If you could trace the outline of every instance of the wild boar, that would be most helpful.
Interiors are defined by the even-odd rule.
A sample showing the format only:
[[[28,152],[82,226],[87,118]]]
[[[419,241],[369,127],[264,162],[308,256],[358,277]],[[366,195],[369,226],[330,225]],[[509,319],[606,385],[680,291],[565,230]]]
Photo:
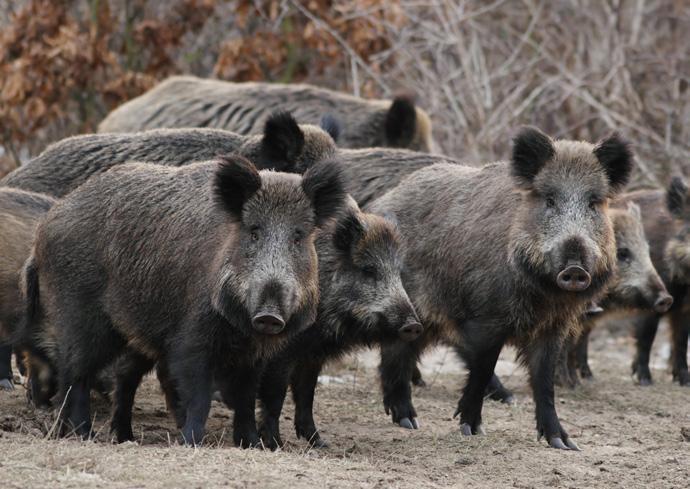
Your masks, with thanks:
[[[336,148],[335,143],[330,135],[318,127],[307,125],[298,126],[293,117],[287,113],[274,113],[265,122],[263,135],[245,136],[217,129],[164,129],[128,134],[94,134],[77,136],[65,139],[51,145],[38,156],[0,180],[0,186],[8,186],[47,194],[56,197],[62,197],[83,183],[91,176],[118,165],[133,161],[139,161],[170,166],[179,166],[211,159],[236,152],[247,158],[260,169],[272,169],[292,173],[296,167],[305,168],[323,160],[333,158]]]
[[[259,442],[254,416],[257,366],[315,320],[318,297],[317,257],[313,242],[316,228],[338,213],[346,196],[338,164],[329,161],[314,166],[302,176],[268,171],[258,172],[252,163],[238,155],[215,162],[200,163],[178,168],[144,164],[123,165],[90,179],[54,206],[38,229],[34,250],[23,271],[27,308],[24,338],[34,338],[37,350],[54,340],[52,359],[48,348],[43,357],[54,362],[59,376],[60,398],[65,400],[60,417],[66,427],[85,437],[91,434],[89,392],[97,373],[123,353],[124,362],[118,362],[112,426],[119,441],[133,439],[128,417],[140,378],[157,363],[164,365],[176,390],[174,411],[186,443],[201,443],[210,406],[212,378],[219,384],[223,397],[231,398],[235,413],[232,439],[240,446],[253,446]]]
[[[401,275],[402,262],[399,250],[399,237],[394,224],[381,217],[362,212],[353,201],[346,215],[318,233],[316,247],[319,260],[319,277],[320,297],[316,325],[297,335],[281,353],[269,360],[261,377],[259,395],[261,410],[260,434],[265,445],[272,448],[282,445],[279,428],[279,419],[289,383],[296,406],[294,422],[297,436],[305,438],[312,446],[325,446],[313,420],[313,403],[318,375],[325,363],[359,347],[371,346],[396,339],[411,341],[418,337],[423,329],[402,284]]]
[[[615,239],[608,209],[609,200],[626,185],[634,160],[627,142],[615,134],[596,144],[552,139],[535,128],[523,128],[514,139],[511,161],[472,168],[449,164],[434,165],[415,172],[368,208],[376,214],[391,213],[398,222],[403,244],[403,283],[425,328],[420,339],[412,343],[398,343],[382,349],[381,369],[385,408],[396,422],[418,416],[410,399],[410,380],[417,357],[425,346],[440,339],[454,346],[469,369],[469,377],[455,413],[460,415],[461,433],[468,435],[482,433],[482,408],[484,393],[504,343],[514,343],[528,371],[536,407],[537,432],[555,448],[578,449],[560,423],[555,409],[553,380],[556,361],[562,341],[577,325],[589,302],[603,291],[615,267]]]

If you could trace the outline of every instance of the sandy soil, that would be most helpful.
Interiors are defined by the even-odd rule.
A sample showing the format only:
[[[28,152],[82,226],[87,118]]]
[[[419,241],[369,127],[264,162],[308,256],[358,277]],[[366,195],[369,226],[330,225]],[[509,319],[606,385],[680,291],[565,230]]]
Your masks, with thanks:
[[[101,401],[95,405],[96,428],[102,429],[95,442],[45,439],[52,423],[50,413],[36,412],[26,405],[22,387],[11,393],[0,393],[0,488],[63,487],[377,487],[565,487],[574,488],[607,487],[690,488],[690,389],[673,385],[664,365],[668,347],[663,341],[654,351],[655,385],[645,389],[634,385],[628,371],[633,346],[629,339],[601,328],[595,335],[591,360],[597,380],[575,391],[557,391],[558,411],[566,427],[583,450],[579,453],[553,450],[536,440],[531,401],[523,369],[513,364],[511,351],[503,354],[498,370],[508,387],[515,390],[519,402],[510,407],[487,401],[484,413],[487,436],[462,437],[452,418],[464,372],[451,353],[440,348],[424,359],[423,368],[429,387],[415,389],[414,394],[423,428],[412,432],[393,426],[383,412],[375,373],[376,354],[365,353],[328,368],[317,393],[316,419],[331,448],[311,451],[293,435],[290,402],[282,420],[286,448],[278,452],[232,449],[227,435],[233,414],[219,404],[214,404],[209,424],[208,446],[195,449],[175,445],[175,426],[167,414],[155,378],[147,378],[138,395],[133,428],[140,442],[121,445],[111,445],[107,431],[108,405]]]

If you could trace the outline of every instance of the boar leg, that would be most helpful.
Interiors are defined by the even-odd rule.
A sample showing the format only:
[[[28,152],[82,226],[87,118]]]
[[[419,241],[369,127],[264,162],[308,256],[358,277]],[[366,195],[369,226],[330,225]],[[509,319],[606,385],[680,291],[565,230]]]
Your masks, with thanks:
[[[558,386],[573,389],[576,384],[573,378],[570,367],[571,367],[569,360],[571,356],[571,351],[573,347],[573,344],[570,338],[567,338],[560,349],[556,362],[554,377],[554,384]]]
[[[167,360],[161,358],[156,365],[156,374],[165,398],[166,406],[166,410],[174,415],[176,422],[177,429],[182,429],[185,423],[185,414],[183,410],[179,408],[180,402],[176,387],[172,381],[170,372]]]
[[[228,372],[218,375],[217,382],[224,402],[234,408],[233,433],[233,440],[236,446],[243,448],[261,447],[261,442],[257,431],[255,415],[255,408],[257,393],[258,377],[261,370],[260,366],[248,364],[235,364]]]
[[[632,366],[632,371],[634,375],[636,374],[640,385],[644,386],[652,384],[652,378],[649,366],[651,348],[657,332],[660,317],[655,313],[640,313],[635,320],[635,333],[637,353]]]
[[[573,361],[574,360],[574,367],[579,371],[580,376],[584,379],[592,380],[593,375],[588,363],[588,353],[589,337],[592,329],[586,328],[577,340],[575,344]]]
[[[289,383],[288,379],[291,367],[286,360],[273,360],[264,368],[259,385],[259,398],[261,409],[261,421],[259,427],[259,431],[261,439],[265,447],[275,450],[284,444],[280,435],[279,420],[287,393],[287,389]]]
[[[184,418],[184,424],[182,428],[183,442],[188,445],[201,445],[205,432],[205,426],[211,406],[211,374],[205,354],[206,346],[190,344],[182,340],[174,342],[175,347],[171,351],[169,357],[170,378],[177,391],[179,398],[178,408],[181,413],[176,415],[176,419]]]
[[[418,428],[417,414],[411,400],[411,381],[413,372],[419,357],[419,348],[412,344],[401,341],[382,345],[380,371],[385,412],[391,415],[393,422],[405,428],[414,429]]]
[[[13,390],[14,388],[12,369],[11,365],[12,347],[9,343],[2,343],[0,346],[0,390]]]
[[[118,443],[134,440],[132,429],[132,412],[136,391],[144,375],[154,367],[154,361],[134,351],[129,351],[119,358],[116,365],[114,403],[111,425],[111,433],[115,433]]]
[[[562,342],[556,337],[544,336],[533,340],[527,345],[523,354],[527,361],[531,386],[536,407],[536,415],[538,438],[545,437],[552,448],[580,450],[562,427],[555,408],[554,393],[554,380],[555,366],[559,350]]]
[[[485,396],[492,400],[501,402],[505,404],[512,405],[515,400],[513,393],[504,386],[496,374],[493,374],[486,389]]]
[[[60,369],[60,378],[61,392],[60,399],[63,399],[62,410],[60,417],[61,429],[61,434],[67,436],[73,433],[85,439],[91,437],[90,402],[90,392],[91,386],[88,377],[83,375],[77,376],[73,374],[71,368],[67,367]]]
[[[493,375],[497,360],[503,345],[499,344],[482,349],[465,345],[458,348],[458,352],[469,370],[469,375],[453,417],[460,415],[460,427],[462,434],[467,435],[483,434],[482,421],[482,412],[484,395]]]
[[[688,319],[687,314],[682,307],[677,307],[671,312],[670,323],[672,335],[672,351],[671,355],[672,371],[674,381],[678,381],[682,386],[686,386],[690,385],[690,373],[688,372],[687,355],[687,351],[690,322]]]
[[[293,398],[295,405],[295,426],[297,437],[306,439],[309,444],[316,448],[321,448],[329,446],[326,442],[322,440],[314,422],[313,415],[313,403],[318,376],[321,371],[323,363],[317,360],[299,362],[293,370],[290,382]]]
[[[415,365],[412,376],[412,384],[418,387],[426,387],[427,385],[423,377],[418,365]]]

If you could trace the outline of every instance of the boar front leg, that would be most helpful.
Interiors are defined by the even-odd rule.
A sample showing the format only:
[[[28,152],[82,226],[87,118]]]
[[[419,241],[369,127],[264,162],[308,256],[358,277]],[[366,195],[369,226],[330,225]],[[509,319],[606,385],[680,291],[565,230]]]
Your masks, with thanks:
[[[230,371],[220,374],[216,379],[224,402],[234,409],[233,432],[233,440],[236,446],[243,448],[261,447],[261,443],[256,426],[255,409],[258,381],[262,366],[242,363],[233,365]]]
[[[322,368],[323,362],[316,360],[299,362],[293,370],[290,383],[295,404],[295,427],[298,438],[304,438],[312,447],[319,448],[327,447],[328,445],[321,437],[315,425],[313,417],[313,404],[316,386],[318,381],[318,377]]]
[[[280,417],[286,396],[289,382],[288,378],[292,367],[289,362],[283,359],[274,359],[267,364],[261,376],[259,384],[259,398],[261,409],[261,419],[259,427],[260,436],[264,446],[274,450],[283,445],[279,425]]]
[[[116,365],[114,403],[111,424],[111,433],[115,432],[118,443],[134,440],[132,429],[132,412],[136,391],[144,375],[152,369],[155,362],[145,356],[133,351],[128,351],[118,359]]]
[[[690,374],[688,370],[687,357],[687,351],[690,325],[690,321],[682,307],[677,307],[671,312],[670,323],[672,334],[672,352],[671,357],[673,380],[678,381],[681,386],[690,386]]]
[[[416,430],[419,426],[417,418],[417,413],[412,403],[411,396],[411,382],[419,354],[419,349],[415,345],[401,341],[382,345],[380,371],[385,412],[391,415],[393,422],[405,428]]]
[[[638,381],[641,386],[652,385],[652,378],[649,366],[651,348],[656,335],[660,318],[658,314],[650,312],[640,313],[635,319],[635,335],[637,352],[632,367],[632,372],[637,375]]]
[[[527,360],[529,372],[530,382],[536,407],[536,415],[538,438],[545,437],[551,447],[561,449],[580,450],[562,427],[556,412],[554,398],[554,380],[555,366],[562,342],[558,337],[548,336],[534,339],[524,348],[522,353]]]
[[[0,346],[0,390],[14,390],[13,376],[11,364],[12,350],[12,346],[8,343],[2,343]]]

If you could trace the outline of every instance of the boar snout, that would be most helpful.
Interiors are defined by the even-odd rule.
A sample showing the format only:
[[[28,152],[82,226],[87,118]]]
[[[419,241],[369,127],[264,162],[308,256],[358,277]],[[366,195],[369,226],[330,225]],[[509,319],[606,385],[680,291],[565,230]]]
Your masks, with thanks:
[[[418,322],[414,321],[408,323],[404,325],[398,330],[398,334],[400,338],[404,341],[412,341],[418,338],[421,334],[423,330],[422,325]]]
[[[591,275],[580,265],[574,264],[570,264],[557,275],[557,285],[562,289],[568,291],[577,292],[582,291],[587,289],[591,283]]]
[[[659,293],[659,295],[654,304],[654,308],[655,312],[660,313],[664,313],[669,310],[673,303],[673,297],[669,294],[665,292]]]
[[[285,321],[281,316],[281,315],[275,312],[261,311],[252,318],[252,325],[255,331],[261,334],[274,335],[281,333],[285,326]]]

